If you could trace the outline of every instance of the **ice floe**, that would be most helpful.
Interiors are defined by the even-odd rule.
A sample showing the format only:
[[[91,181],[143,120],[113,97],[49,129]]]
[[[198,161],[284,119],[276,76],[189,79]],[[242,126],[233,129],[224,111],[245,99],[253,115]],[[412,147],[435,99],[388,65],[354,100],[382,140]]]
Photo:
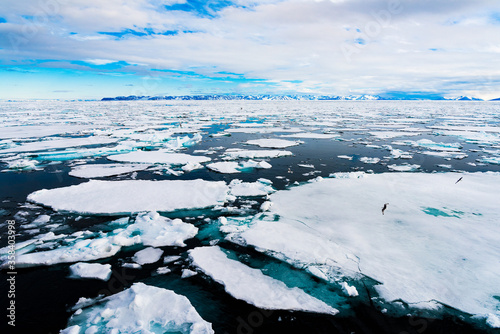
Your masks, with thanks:
[[[452,173],[394,173],[374,174],[348,173],[316,183],[309,183],[283,191],[279,191],[270,196],[273,205],[267,215],[257,217],[239,233],[227,235],[229,239],[251,245],[262,251],[300,267],[306,266],[311,273],[319,273],[330,279],[340,277],[332,275],[332,268],[344,275],[356,277],[356,273],[366,275],[381,283],[375,287],[382,298],[388,301],[400,299],[408,303],[416,303],[433,300],[475,315],[499,314],[500,301],[494,298],[500,289],[500,266],[498,266],[500,233],[498,227],[498,199],[496,195],[500,185],[500,174],[489,172],[460,174]],[[384,203],[390,203],[383,216],[381,210]],[[455,183],[461,175],[463,181]]]
[[[108,233],[101,233],[97,235],[84,233],[79,233],[70,236],[62,235],[56,235],[52,232],[37,236],[21,250],[16,252],[18,256],[16,264],[20,267],[25,267],[83,261],[89,261],[113,256],[124,246],[142,245],[155,247],[170,246],[185,247],[184,241],[193,237],[197,234],[198,230],[195,226],[183,222],[179,219],[171,219],[161,216],[154,211],[137,215],[134,222],[123,227],[118,228]],[[62,239],[62,244],[54,243],[55,249],[43,250],[50,241]],[[121,220],[128,220],[128,218],[122,218],[117,221],[108,223],[111,226]],[[33,244],[37,246],[38,252],[31,253],[36,247],[26,247]],[[0,260],[6,260],[2,256]]]
[[[80,262],[74,264],[69,267],[71,273],[69,277],[72,278],[86,278],[97,279],[107,281],[111,276],[112,271],[111,270],[111,264],[88,263]]]
[[[87,165],[82,165],[71,168],[73,169],[68,174],[75,177],[84,178],[93,178],[113,176],[122,174],[129,173],[136,171],[141,171],[146,169],[151,165],[145,164],[91,164]]]
[[[260,270],[251,268],[235,260],[229,259],[217,245],[210,247],[200,247],[189,251],[190,258],[192,259],[194,265],[217,282],[223,285],[226,291],[235,298],[246,301],[248,303],[264,309],[279,309],[331,314],[336,314],[338,311],[325,303],[307,294],[302,290],[298,288],[289,288],[282,282],[263,274]]]
[[[189,163],[202,163],[207,162],[211,160],[211,158],[203,156],[198,156],[190,155],[182,153],[175,153],[163,150],[156,151],[136,151],[123,154],[113,155],[107,158],[114,161],[122,162],[143,163],[148,163],[153,164],[158,163],[172,165],[185,165]]]
[[[71,316],[67,328],[61,331],[62,334],[76,333],[80,334],[97,333],[162,333],[171,332],[187,334],[207,334],[214,333],[211,324],[202,319],[186,297],[177,294],[172,291],[147,285],[142,283],[135,283],[129,288],[116,294],[103,299],[93,306],[81,309]]]
[[[284,135],[281,135],[281,137],[292,138],[313,139],[331,139],[341,136],[338,134],[334,134],[316,133],[308,132],[310,133],[304,132],[306,133],[296,133]]]
[[[274,158],[293,155],[293,153],[289,151],[281,150],[255,150],[233,149],[227,149],[224,154],[223,159],[228,160],[234,160],[244,158],[254,159],[257,158]]]
[[[211,170],[221,173],[225,173],[229,174],[234,173],[239,173],[246,170],[253,168],[268,169],[272,167],[272,165],[265,161],[256,161],[251,159],[247,161],[238,162],[230,161],[224,161],[207,164],[206,167]]]
[[[141,250],[135,253],[132,259],[135,262],[141,265],[153,263],[157,262],[161,257],[163,254],[163,250],[156,248],[152,247],[148,247],[146,248]]]
[[[263,148],[285,148],[298,145],[302,142],[297,141],[293,141],[280,139],[257,139],[255,140],[248,140],[245,144],[256,145]]]
[[[185,209],[190,209],[211,207],[225,202],[228,188],[224,181],[214,182],[199,179],[195,180],[176,180],[158,181],[140,180],[106,181],[93,180],[78,185],[47,190],[43,189],[30,194],[27,200],[47,206],[58,211],[69,211],[87,214],[121,214],[145,211],[160,211],[164,212]]]
[[[265,196],[275,191],[275,190],[270,184],[270,180],[260,179],[256,182],[245,182],[235,179],[230,182],[229,186],[231,195],[236,196],[246,197],[257,196]]]

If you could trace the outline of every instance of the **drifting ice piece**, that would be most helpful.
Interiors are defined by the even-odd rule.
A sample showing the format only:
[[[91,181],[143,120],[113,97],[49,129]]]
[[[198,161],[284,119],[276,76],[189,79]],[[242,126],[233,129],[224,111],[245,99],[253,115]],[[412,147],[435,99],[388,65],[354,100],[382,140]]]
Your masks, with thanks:
[[[77,333],[169,333],[173,332],[187,334],[207,334],[214,333],[210,324],[201,318],[186,297],[177,294],[169,290],[146,285],[142,283],[135,283],[128,289],[103,299],[99,304],[82,310],[80,309],[70,318],[67,328],[61,331],[62,334]]]
[[[399,299],[412,303],[433,300],[481,317],[492,314],[498,317],[500,304],[496,297],[500,288],[500,269],[498,265],[500,232],[498,228],[500,173],[419,173],[349,174],[315,183],[309,183],[283,191],[278,191],[269,197],[273,205],[269,211],[250,223],[250,227],[230,240],[243,240],[243,242],[291,264],[301,266],[334,265],[346,275],[355,270],[382,283],[376,287],[381,297],[388,301]],[[385,201],[390,205],[383,216],[380,212]],[[462,175],[463,181],[455,183]]]
[[[67,211],[91,214],[124,214],[145,211],[159,211],[166,212],[184,209],[206,208],[224,203],[229,189],[224,181],[212,182],[199,179],[187,181],[179,180],[158,181],[140,180],[110,181],[93,180],[78,185],[48,190],[44,189],[33,193],[28,196],[28,200],[48,206],[58,211]]]
[[[260,308],[267,309],[273,309],[294,310],[319,313],[332,314],[338,313],[338,311],[321,301],[307,294],[302,290],[298,288],[289,288],[282,282],[263,274],[260,270],[251,268],[237,261],[229,259],[217,245],[212,247],[200,247],[189,251],[193,264],[199,268],[206,274],[224,286],[226,291],[235,298],[245,301]]]
[[[80,262],[74,264],[69,267],[71,272],[69,278],[89,278],[98,279],[106,281],[111,277],[111,264],[87,263]]]

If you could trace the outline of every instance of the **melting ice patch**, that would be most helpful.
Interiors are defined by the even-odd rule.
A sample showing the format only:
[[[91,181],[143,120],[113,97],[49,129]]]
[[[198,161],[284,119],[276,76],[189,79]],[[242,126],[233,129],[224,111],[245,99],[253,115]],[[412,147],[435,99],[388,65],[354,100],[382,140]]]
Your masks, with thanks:
[[[193,237],[197,234],[198,230],[195,226],[183,222],[179,219],[172,219],[160,216],[157,212],[140,213],[135,219],[135,222],[123,228],[118,228],[108,233],[99,233],[96,237],[91,233],[90,237],[82,233],[75,238],[63,235],[55,236],[49,233],[37,237],[29,242],[17,252],[16,266],[21,267],[26,267],[42,265],[50,265],[60,263],[68,263],[82,261],[90,261],[113,256],[124,246],[140,245],[156,247],[169,246],[185,247],[184,241]],[[36,248],[27,246],[56,239],[62,239],[62,243],[55,249],[30,253]],[[129,218],[122,218],[108,224],[127,222]],[[6,257],[0,258],[5,261]]]
[[[298,288],[289,288],[282,282],[263,274],[260,270],[251,268],[235,260],[229,259],[219,247],[214,246],[212,247],[200,247],[189,251],[193,264],[217,282],[223,285],[226,291],[235,298],[264,309],[272,309],[293,310],[309,312],[332,314],[338,313],[338,311],[325,303],[307,294],[302,290]]]
[[[69,320],[67,328],[61,331],[62,334],[85,333],[168,333],[199,334],[205,334],[214,333],[211,324],[202,319],[186,297],[177,294],[172,291],[135,282],[129,289],[103,299],[93,306],[78,310]]]
[[[173,165],[185,165],[189,163],[200,163],[207,162],[211,160],[211,158],[203,156],[195,156],[182,153],[174,153],[164,150],[160,150],[156,151],[136,151],[123,154],[114,155],[107,158],[114,161],[122,162],[143,163],[148,163],[152,164],[157,163]]]
[[[234,160],[242,158],[247,158],[251,159],[260,158],[273,158],[293,155],[293,153],[289,151],[281,150],[255,150],[233,149],[227,149],[224,154],[223,159],[228,160]]]
[[[146,169],[151,166],[147,164],[90,164],[88,165],[84,165],[71,168],[73,169],[68,174],[75,177],[84,178],[93,178],[113,176],[123,174],[130,173],[136,171],[141,171]]]
[[[280,139],[258,139],[254,140],[248,140],[245,144],[256,145],[263,148],[284,148],[298,145],[302,142],[297,141],[293,141]]]
[[[103,181],[93,180],[77,185],[47,190],[43,189],[30,194],[27,200],[51,207],[57,211],[68,211],[89,214],[121,214],[145,211],[160,211],[164,212],[185,209],[191,209],[211,207],[224,203],[229,189],[224,181],[214,182],[198,179],[189,181],[179,180],[158,181],[140,180],[110,181]]]
[[[500,301],[494,297],[500,290],[500,267],[497,262],[500,257],[498,218],[498,190],[500,186],[500,173],[484,173],[462,174],[463,180],[457,184],[458,175],[454,173],[398,173],[370,174],[348,173],[342,177],[306,184],[273,194],[269,199],[274,203],[269,212],[254,219],[242,233],[227,236],[232,240],[240,240],[300,268],[306,265],[328,278],[332,267],[343,273],[359,273],[371,277],[382,284],[376,287],[381,297],[388,301],[401,299],[408,303],[435,300],[463,311],[485,317],[489,314],[499,315]],[[460,212],[455,215],[434,215],[428,208],[432,208],[445,212]],[[383,216],[381,210],[384,203],[389,203]]]
[[[231,195],[236,196],[246,197],[259,196],[265,196],[275,191],[275,189],[271,186],[272,182],[266,179],[260,179],[256,182],[245,182],[235,179],[230,182],[229,186]]]
[[[79,138],[68,138],[60,139],[44,140],[33,142],[27,142],[17,146],[6,149],[0,150],[0,154],[39,151],[71,147],[86,146],[108,144],[117,142],[117,139],[107,137],[95,136]]]
[[[249,159],[251,160],[239,162],[227,161],[217,162],[206,165],[208,169],[221,173],[225,173],[229,174],[234,173],[239,173],[244,170],[249,170],[247,169],[255,168],[268,169],[272,167],[272,165],[265,161],[256,161]]]
[[[69,277],[72,278],[84,278],[97,279],[107,281],[111,276],[111,264],[88,263],[80,262],[74,264],[69,267],[71,273]]]

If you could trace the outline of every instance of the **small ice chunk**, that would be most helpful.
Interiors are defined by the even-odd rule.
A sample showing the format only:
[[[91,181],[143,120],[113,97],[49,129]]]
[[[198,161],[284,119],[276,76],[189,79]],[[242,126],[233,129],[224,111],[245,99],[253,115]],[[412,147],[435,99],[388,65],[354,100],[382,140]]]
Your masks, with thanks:
[[[165,264],[167,264],[178,260],[182,257],[178,256],[165,256],[163,262]]]
[[[368,157],[361,157],[359,160],[364,163],[369,164],[375,164],[379,162],[380,160],[379,158],[373,157],[372,158]]]
[[[69,173],[70,176],[81,178],[92,178],[105,177],[140,171],[147,169],[151,165],[145,164],[90,164],[88,165],[80,165],[72,168],[72,169]]]
[[[353,156],[343,155],[339,155],[336,157],[343,159],[352,160],[353,158]]]
[[[223,284],[226,291],[234,297],[247,302],[260,308],[269,309],[299,310],[300,311],[333,314],[339,313],[338,311],[325,303],[307,294],[302,290],[298,288],[289,288],[282,282],[263,274],[260,270],[251,268],[235,260],[229,259],[218,246],[213,246],[209,247],[199,247],[189,251],[189,253],[194,265],[201,269],[204,273],[211,277],[217,282]]]
[[[417,164],[407,164],[399,165],[393,164],[387,166],[390,170],[394,171],[403,172],[414,171],[421,167]]]
[[[135,253],[133,257],[133,261],[141,265],[153,263],[157,262],[161,257],[163,254],[163,250],[157,248],[151,247],[149,247]]]
[[[183,269],[182,272],[181,278],[186,278],[191,277],[197,275],[197,272],[193,271],[189,269]]]
[[[147,211],[161,211],[165,212],[183,209],[190,209],[211,207],[224,203],[226,199],[228,188],[224,181],[215,182],[198,179],[196,180],[170,180],[160,181],[140,180],[106,181],[93,180],[73,186],[51,189],[44,189],[31,193],[27,200],[48,206],[58,211],[67,211],[91,214],[120,214]]]
[[[235,179],[230,182],[229,186],[231,194],[235,196],[264,196],[275,191],[273,187],[264,182],[256,181],[258,182],[242,182],[241,180]]]
[[[110,264],[88,263],[81,262],[73,264],[69,268],[71,273],[69,277],[72,278],[82,278],[99,279],[105,281],[109,280],[112,273]]]
[[[356,288],[356,287],[348,285],[348,283],[346,282],[342,282],[341,285],[344,292],[349,296],[354,297],[358,296],[358,292]]]
[[[160,267],[156,269],[156,273],[160,275],[167,274],[171,272],[171,271],[172,270],[167,267]]]
[[[281,150],[254,150],[232,149],[227,149],[224,154],[223,159],[228,160],[236,160],[242,158],[248,158],[252,159],[259,158],[264,158],[268,157],[270,158],[274,158],[293,155],[293,153],[289,151]]]
[[[248,140],[245,144],[256,145],[263,148],[285,148],[298,145],[302,142],[297,141],[293,141],[280,139],[257,139],[255,140]]]
[[[64,329],[62,333],[83,333],[91,328],[97,328],[99,333],[177,333],[210,334],[214,333],[210,323],[203,320],[186,297],[177,294],[172,291],[135,282],[130,288],[105,298],[100,303],[88,308],[83,309],[80,314],[73,314],[68,323],[68,328]]]
[[[157,163],[173,165],[185,165],[189,163],[200,163],[207,162],[211,160],[211,158],[203,156],[198,156],[190,155],[182,153],[174,153],[164,150],[159,150],[157,151],[137,151],[121,154],[110,156],[107,158],[110,160],[122,162],[147,163],[153,164]]]

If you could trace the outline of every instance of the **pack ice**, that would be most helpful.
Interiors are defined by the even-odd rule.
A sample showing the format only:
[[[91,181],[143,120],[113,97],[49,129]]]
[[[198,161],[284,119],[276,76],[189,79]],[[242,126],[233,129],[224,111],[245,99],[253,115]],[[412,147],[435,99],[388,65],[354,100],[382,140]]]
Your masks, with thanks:
[[[205,334],[214,333],[210,323],[206,322],[196,311],[187,298],[170,290],[151,286],[141,283],[134,283],[131,287],[121,292],[103,299],[93,306],[78,310],[69,320],[67,328],[61,331],[62,334],[115,333],[178,333]]]
[[[123,228],[118,228],[108,233],[100,233],[96,236],[86,238],[84,234],[78,239],[63,238],[62,243],[57,248],[45,251],[31,252],[36,249],[31,247],[17,253],[16,266],[21,267],[27,267],[41,265],[50,265],[60,263],[68,263],[82,261],[90,261],[113,256],[120,251],[123,246],[139,245],[156,247],[169,246],[185,247],[184,241],[193,237],[197,234],[198,230],[195,226],[183,222],[179,219],[171,219],[161,216],[156,211],[138,214],[134,222]],[[151,257],[151,251],[142,252],[146,259]],[[27,245],[40,243],[40,239],[34,239]],[[128,218],[122,218],[117,221],[128,220]],[[78,267],[85,267],[83,264]],[[5,256],[2,260],[6,261]]]
[[[112,181],[103,181],[93,180],[77,185],[47,190],[43,189],[32,193],[28,196],[28,200],[37,203],[48,206],[57,211],[68,211],[89,214],[122,214],[145,211],[160,211],[164,212],[185,209],[191,209],[212,207],[225,202],[227,196],[228,188],[224,181],[215,182],[198,179],[196,180],[174,180],[160,181],[138,180]]]
[[[285,191],[278,191],[269,197],[273,204],[269,212],[255,218],[249,228],[238,234],[238,239],[228,234],[228,239],[249,244],[295,266],[303,267],[316,276],[333,281],[339,278],[334,273],[355,277],[360,274],[368,276],[381,283],[376,288],[380,296],[389,302],[400,299],[410,304],[434,300],[465,312],[487,318],[491,325],[500,314],[500,302],[497,297],[500,290],[500,242],[499,196],[500,173],[487,172],[470,174],[444,173],[389,173],[379,174],[345,173],[333,174],[334,178],[295,187]],[[385,203],[389,203],[383,214],[381,209]]]
[[[302,290],[298,288],[289,288],[282,282],[263,274],[260,270],[251,268],[235,260],[229,259],[217,245],[210,247],[200,247],[189,251],[193,264],[199,268],[206,274],[224,286],[226,291],[234,297],[247,302],[260,308],[267,309],[273,309],[294,310],[319,313],[334,314],[338,313],[338,311],[321,301],[307,294]]]

